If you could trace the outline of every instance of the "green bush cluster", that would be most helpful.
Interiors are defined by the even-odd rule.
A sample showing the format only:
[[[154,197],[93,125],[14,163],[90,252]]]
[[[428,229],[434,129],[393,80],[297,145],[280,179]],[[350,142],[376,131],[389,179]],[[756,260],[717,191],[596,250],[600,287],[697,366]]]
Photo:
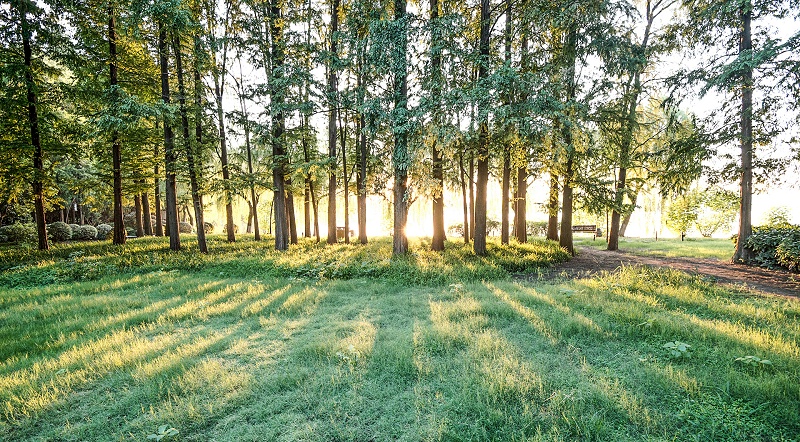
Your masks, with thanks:
[[[192,233],[193,231],[192,224],[191,224],[187,222],[180,222],[179,225],[179,232],[182,233]]]
[[[69,224],[69,226],[72,232],[72,239],[77,239],[75,235],[76,235],[80,227],[80,225],[76,224]]]
[[[109,224],[100,224],[96,227],[97,231],[97,239],[102,240],[106,240],[113,229],[113,227]]]
[[[67,241],[71,239],[73,235],[73,231],[71,227],[67,224],[63,222],[58,221],[48,225],[47,229],[48,233],[48,237],[54,242],[63,242]]]
[[[772,269],[782,267],[795,271],[800,270],[800,226],[788,224],[773,226],[766,226],[754,227],[752,235],[745,241],[745,246],[753,251],[755,256],[753,261],[760,266]]]
[[[97,238],[98,230],[94,226],[88,225],[79,226],[77,232],[73,232],[73,238],[80,240],[91,240]]]
[[[20,244],[27,243],[33,243],[37,241],[37,236],[36,225],[32,223],[16,223],[9,225],[0,227],[0,242],[4,242]]]

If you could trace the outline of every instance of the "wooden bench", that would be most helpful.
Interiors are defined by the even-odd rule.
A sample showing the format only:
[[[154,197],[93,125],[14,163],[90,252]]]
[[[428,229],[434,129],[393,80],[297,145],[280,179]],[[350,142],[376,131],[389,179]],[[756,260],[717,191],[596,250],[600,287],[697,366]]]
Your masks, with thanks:
[[[598,235],[597,230],[598,232],[597,226],[595,225],[573,225],[572,228],[572,232],[579,232],[592,233],[593,235],[593,239],[596,239]]]

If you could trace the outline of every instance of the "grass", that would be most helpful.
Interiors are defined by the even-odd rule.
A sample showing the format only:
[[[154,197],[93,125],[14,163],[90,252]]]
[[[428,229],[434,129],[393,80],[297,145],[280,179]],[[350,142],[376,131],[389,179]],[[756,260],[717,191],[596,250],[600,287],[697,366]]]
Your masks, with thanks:
[[[339,246],[329,255],[327,248],[305,244],[280,255],[248,241],[230,246],[216,239],[213,257],[164,252],[164,241],[131,242],[122,253],[104,244],[60,246],[49,254],[15,252],[16,266],[6,262],[0,292],[0,441],[53,440],[144,440],[165,424],[181,432],[167,441],[314,440],[795,440],[800,432],[800,302],[793,299],[765,298],[721,288],[678,271],[631,268],[587,280],[522,282],[507,275],[562,256],[547,243],[505,248],[494,245],[490,257],[479,261],[454,242],[441,258],[424,251],[425,242],[416,244],[412,258],[382,264],[390,246],[385,239],[367,247]],[[112,266],[113,272],[81,278],[65,269],[93,261]],[[692,345],[692,357],[672,359],[663,344],[677,340]],[[747,354],[772,361],[772,367],[752,367],[734,361]],[[326,272],[338,269],[342,277],[305,271],[317,258]],[[360,260],[375,274],[359,275]],[[24,272],[47,276],[38,284]],[[479,278],[460,268],[470,264]]]
[[[674,257],[707,258],[717,259],[725,261],[729,261],[734,251],[734,245],[730,239],[692,238],[682,241],[673,238],[656,240],[651,238],[619,238],[619,250],[645,256]],[[605,249],[607,244],[604,238],[593,239],[576,236],[575,245],[589,246],[599,249]]]

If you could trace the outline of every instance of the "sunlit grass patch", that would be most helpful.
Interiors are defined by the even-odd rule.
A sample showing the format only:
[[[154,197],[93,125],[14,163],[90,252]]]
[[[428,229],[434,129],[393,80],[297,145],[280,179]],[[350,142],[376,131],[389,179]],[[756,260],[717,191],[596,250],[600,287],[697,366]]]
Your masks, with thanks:
[[[631,238],[619,238],[619,250],[645,256],[709,258],[723,260],[729,260],[733,255],[735,246],[730,239],[704,238],[690,238],[684,241],[673,238],[660,239],[648,238]],[[607,243],[604,238],[593,239],[589,238],[575,238],[575,245],[584,245],[603,250],[607,248]]]

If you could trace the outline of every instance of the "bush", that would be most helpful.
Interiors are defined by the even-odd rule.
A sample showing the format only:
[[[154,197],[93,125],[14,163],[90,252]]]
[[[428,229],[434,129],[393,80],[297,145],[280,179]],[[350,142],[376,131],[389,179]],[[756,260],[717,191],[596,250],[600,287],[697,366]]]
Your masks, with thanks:
[[[16,223],[14,224],[0,227],[0,236],[4,236],[7,242],[19,244],[26,243],[34,243],[38,241],[37,234],[36,225],[32,223]]]
[[[237,234],[239,233],[239,229],[237,224],[234,224],[234,229],[233,229],[235,234]],[[223,227],[223,233],[227,233],[227,222]]]
[[[527,221],[526,226],[527,234],[536,237],[544,237],[547,235],[548,221]]]
[[[73,235],[72,239],[78,239],[76,235],[77,235],[78,230],[80,229],[80,225],[76,224],[69,224],[69,226],[71,229],[72,235]]]
[[[130,236],[134,237],[136,236],[136,232],[134,228],[132,227],[127,227],[125,228],[126,232],[126,236]]]
[[[93,226],[89,225],[84,225],[79,227],[77,231],[73,235],[74,238],[81,240],[91,240],[96,238],[98,233],[97,229]]]
[[[191,224],[187,222],[180,222],[179,225],[179,232],[182,233],[192,233],[193,231],[192,224]]]
[[[113,226],[109,224],[100,224],[96,227],[97,231],[97,239],[102,240],[108,239],[109,234],[113,231]]]
[[[747,240],[744,246],[755,252],[753,262],[760,266],[772,269],[782,267],[796,270],[800,269],[800,226],[794,225],[784,225],[775,227],[767,226],[754,227],[752,235]]]
[[[204,231],[206,234],[210,234],[213,233],[215,227],[213,226],[215,225],[209,222],[204,222]]]
[[[71,239],[73,234],[72,228],[67,224],[63,222],[58,221],[53,223],[48,226],[48,237],[54,242],[63,242],[67,241]]]

